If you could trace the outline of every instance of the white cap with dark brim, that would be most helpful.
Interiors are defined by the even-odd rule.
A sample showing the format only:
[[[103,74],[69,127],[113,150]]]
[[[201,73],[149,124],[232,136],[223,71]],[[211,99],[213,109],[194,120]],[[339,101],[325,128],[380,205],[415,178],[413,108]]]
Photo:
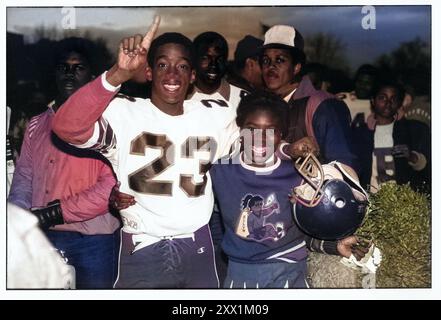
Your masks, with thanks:
[[[304,46],[304,40],[302,35],[294,27],[286,25],[275,25],[268,30],[265,34],[265,39],[263,44],[262,49],[272,48],[295,49],[303,52]]]

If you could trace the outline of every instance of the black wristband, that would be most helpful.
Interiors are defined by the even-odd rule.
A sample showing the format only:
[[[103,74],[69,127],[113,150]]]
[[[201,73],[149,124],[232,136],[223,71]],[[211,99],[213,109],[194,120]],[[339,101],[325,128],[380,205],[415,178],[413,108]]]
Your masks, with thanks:
[[[38,218],[40,227],[43,229],[47,229],[50,227],[61,224],[64,224],[64,218],[63,220],[61,205],[59,200],[55,200],[48,203],[47,207],[34,209],[30,211]]]
[[[329,241],[323,240],[323,244],[322,245],[324,253],[332,255],[340,255],[337,248],[338,242],[339,241]]]
[[[329,241],[317,239],[306,235],[306,239],[305,239],[307,246],[310,251],[333,255],[340,255],[337,249],[337,246],[338,242],[336,241]]]

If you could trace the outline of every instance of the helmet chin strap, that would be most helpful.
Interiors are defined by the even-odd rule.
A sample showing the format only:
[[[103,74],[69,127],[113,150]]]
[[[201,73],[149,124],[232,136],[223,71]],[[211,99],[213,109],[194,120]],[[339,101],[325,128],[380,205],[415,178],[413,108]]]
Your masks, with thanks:
[[[331,164],[339,170],[343,175],[343,180],[344,180],[349,183],[349,184],[353,190],[355,196],[357,196],[358,200],[362,200],[365,201],[369,199],[369,195],[368,194],[361,185],[360,185],[358,176],[354,170],[350,167],[344,164],[340,163],[336,161],[334,161],[329,164]],[[363,200],[362,197],[366,197]]]

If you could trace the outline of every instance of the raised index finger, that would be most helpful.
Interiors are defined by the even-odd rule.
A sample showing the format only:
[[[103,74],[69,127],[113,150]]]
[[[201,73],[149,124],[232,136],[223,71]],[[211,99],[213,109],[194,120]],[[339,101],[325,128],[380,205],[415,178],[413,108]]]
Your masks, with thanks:
[[[153,39],[156,33],[160,23],[160,16],[156,15],[153,22],[146,34],[145,34],[143,39],[141,45],[147,52]]]

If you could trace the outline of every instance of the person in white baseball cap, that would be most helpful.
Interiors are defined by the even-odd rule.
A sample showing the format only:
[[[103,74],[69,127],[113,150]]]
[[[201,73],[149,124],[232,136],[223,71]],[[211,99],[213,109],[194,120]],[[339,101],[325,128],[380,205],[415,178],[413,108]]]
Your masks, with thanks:
[[[351,148],[350,131],[350,113],[345,103],[337,99],[331,94],[320,90],[316,90],[305,71],[306,57],[304,50],[304,38],[296,28],[286,25],[275,25],[266,32],[264,42],[261,50],[260,61],[264,81],[267,88],[285,99],[290,105],[289,121],[290,125],[287,142],[292,142],[302,139],[308,139],[317,144],[322,162],[326,163],[336,160],[357,169],[357,160]]]

